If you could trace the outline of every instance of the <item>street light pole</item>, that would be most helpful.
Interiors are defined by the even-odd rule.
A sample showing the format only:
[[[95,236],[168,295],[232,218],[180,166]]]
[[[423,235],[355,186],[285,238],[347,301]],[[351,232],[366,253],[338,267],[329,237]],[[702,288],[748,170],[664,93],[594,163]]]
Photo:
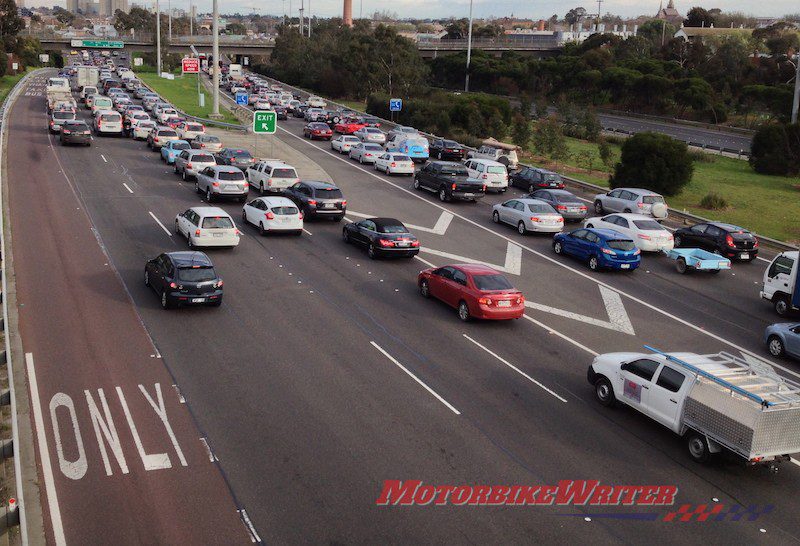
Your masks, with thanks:
[[[212,23],[213,41],[212,53],[213,61],[212,77],[213,95],[213,104],[211,117],[221,118],[219,110],[219,26],[219,15],[218,0],[213,0],[213,25]]]
[[[310,39],[311,35],[311,27],[312,17],[311,4],[311,0],[308,0],[308,19],[309,17],[308,26],[308,36]]]
[[[159,2],[160,1],[156,0],[155,4],[156,12],[156,37],[157,59],[157,72],[160,77],[162,70],[161,45],[161,39],[160,32],[161,28],[160,19],[160,11]]]
[[[193,36],[193,9],[192,0],[189,0],[189,12],[190,32],[190,36]]]
[[[171,0],[168,0],[168,31],[169,41],[171,44],[172,38],[172,19]]]
[[[472,27],[473,29],[473,0],[470,0],[468,34],[467,54],[466,65],[465,92],[469,92],[470,63],[471,59]]]
[[[794,90],[792,110],[791,119],[791,123],[793,124],[797,123],[798,115],[798,106],[800,102],[800,55],[795,56],[796,70]]]

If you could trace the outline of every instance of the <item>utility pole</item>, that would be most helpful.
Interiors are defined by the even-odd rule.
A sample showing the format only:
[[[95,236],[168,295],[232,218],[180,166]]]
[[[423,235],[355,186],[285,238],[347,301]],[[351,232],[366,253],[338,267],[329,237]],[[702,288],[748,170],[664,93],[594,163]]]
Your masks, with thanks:
[[[465,91],[466,92],[470,91],[469,90],[470,64],[471,58],[472,29],[473,27],[473,0],[470,0],[468,32],[467,56],[466,63]]]
[[[598,8],[598,13],[596,21],[596,30],[599,34],[600,30],[600,27],[599,29],[600,24],[601,12],[601,4],[602,4],[604,0],[597,0]]]
[[[800,102],[800,55],[795,55],[796,71],[794,89],[793,101],[791,119],[791,123],[793,124],[797,123],[798,115],[798,106]]]
[[[304,23],[304,5],[303,0],[301,0],[301,6],[299,9],[299,32],[302,37],[304,34],[304,29],[303,31]]]
[[[309,19],[308,24],[308,36],[310,39],[311,35],[311,27],[312,17],[311,4],[311,0],[308,0],[308,15]]]
[[[192,2],[192,0],[189,0],[189,12],[190,32],[190,36],[193,36],[193,28],[194,12]]]
[[[211,116],[213,118],[218,118],[222,117],[219,111],[219,64],[220,60],[219,55],[219,15],[218,0],[213,0],[213,22],[212,26],[213,38],[212,56],[213,58],[212,83],[213,89],[213,106]]]
[[[156,12],[156,37],[157,59],[157,72],[160,77],[162,70],[161,45],[161,35],[160,11],[159,2],[160,1],[156,0],[155,4]]]
[[[172,39],[172,19],[171,0],[168,0],[168,31],[169,43],[171,43]]]

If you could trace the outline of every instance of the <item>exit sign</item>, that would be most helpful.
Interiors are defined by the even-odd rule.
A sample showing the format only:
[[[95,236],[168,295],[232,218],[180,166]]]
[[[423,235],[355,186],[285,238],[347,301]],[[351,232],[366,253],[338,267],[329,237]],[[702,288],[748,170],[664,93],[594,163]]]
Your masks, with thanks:
[[[124,48],[124,42],[120,41],[102,40],[94,40],[72,39],[71,42],[71,46],[78,48],[105,48],[109,49],[116,48]]]
[[[273,111],[255,111],[253,118],[253,132],[257,134],[275,134],[277,127],[277,114]]]

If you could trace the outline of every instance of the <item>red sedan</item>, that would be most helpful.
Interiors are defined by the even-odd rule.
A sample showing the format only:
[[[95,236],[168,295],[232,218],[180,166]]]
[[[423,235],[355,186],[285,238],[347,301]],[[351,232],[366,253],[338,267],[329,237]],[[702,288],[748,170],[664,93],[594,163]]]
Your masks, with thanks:
[[[488,266],[473,264],[460,264],[422,270],[418,276],[418,285],[422,297],[434,297],[457,309],[459,318],[464,322],[473,318],[499,320],[519,319],[523,316],[525,308],[525,299],[521,292],[515,289],[503,275]]]
[[[327,124],[319,122],[313,122],[306,124],[303,131],[304,137],[312,140],[316,139],[331,140],[332,136],[332,132]]]
[[[342,120],[334,126],[334,132],[347,135],[354,133],[360,129],[369,125],[363,119],[359,118],[347,118]]]

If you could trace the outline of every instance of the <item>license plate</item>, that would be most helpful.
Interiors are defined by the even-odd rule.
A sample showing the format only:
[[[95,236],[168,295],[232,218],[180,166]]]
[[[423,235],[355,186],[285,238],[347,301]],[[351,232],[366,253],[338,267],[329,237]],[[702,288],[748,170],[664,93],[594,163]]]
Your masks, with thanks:
[[[621,264],[621,269],[628,269],[630,268],[630,264]]]
[[[398,242],[397,245],[399,247],[408,247],[410,243],[406,242]]]
[[[509,300],[501,300],[497,302],[497,306],[500,307],[510,307],[511,305],[511,301]]]
[[[205,298],[192,298],[191,301],[191,303],[200,303],[205,302]]]
[[[579,209],[577,208],[568,208],[568,212],[579,212]]]
[[[749,259],[749,254],[747,253],[742,253],[740,256],[741,259]]]
[[[472,193],[465,193],[464,196],[465,197],[469,198],[474,197],[474,194]]]
[[[330,209],[334,208],[334,204],[332,203],[323,203],[321,208]]]
[[[212,233],[213,237],[218,238],[224,237],[223,236],[223,234],[221,233]]]

